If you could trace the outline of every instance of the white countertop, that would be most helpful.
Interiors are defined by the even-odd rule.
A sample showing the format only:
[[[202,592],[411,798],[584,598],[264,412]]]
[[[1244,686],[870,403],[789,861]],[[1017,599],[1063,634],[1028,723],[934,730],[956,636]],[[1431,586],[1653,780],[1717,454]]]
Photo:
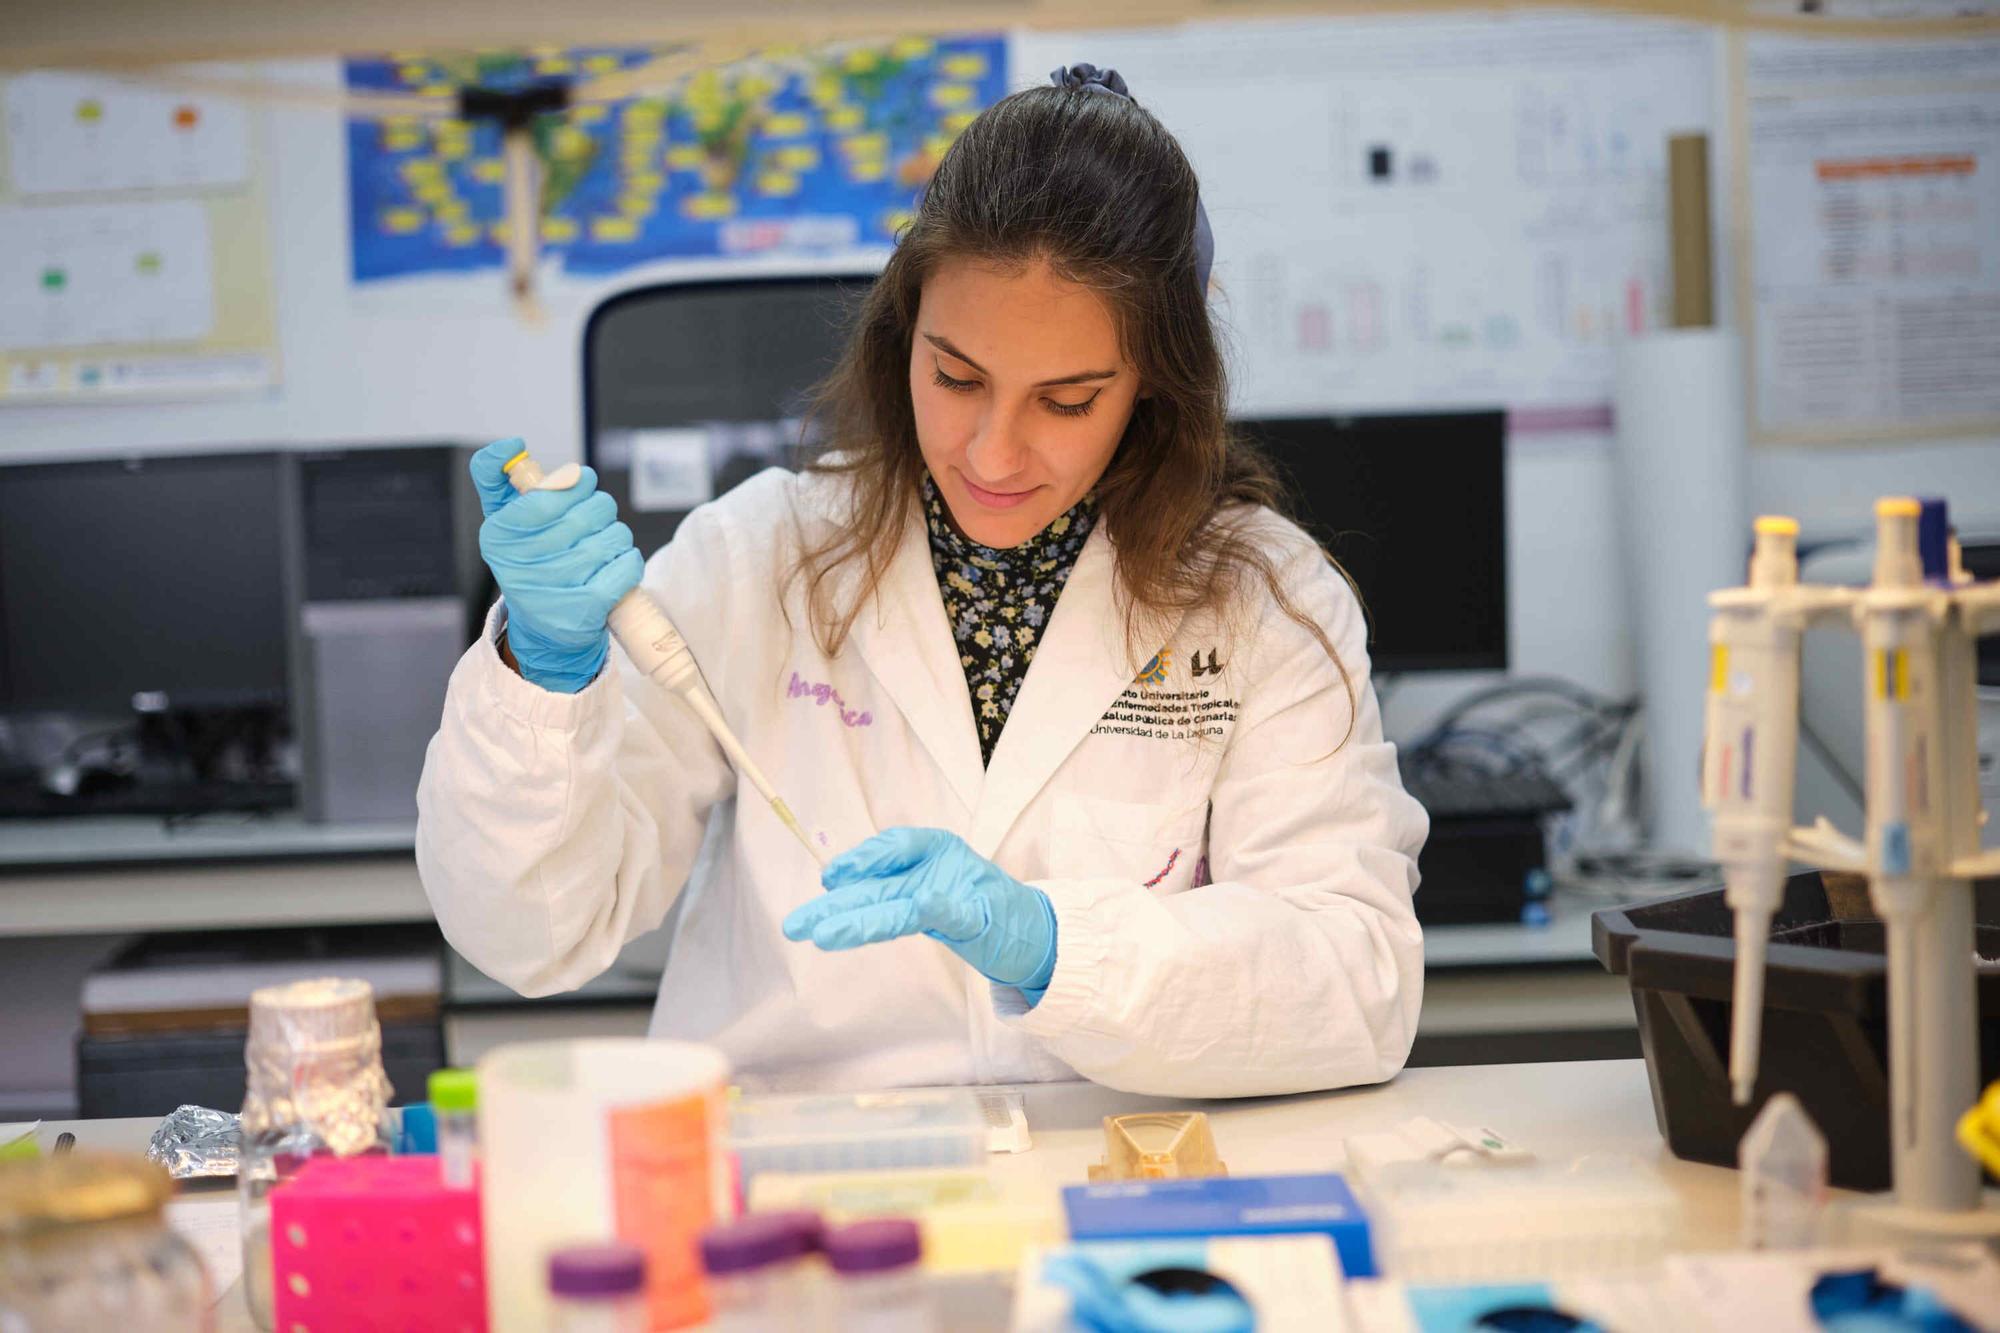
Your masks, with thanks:
[[[1495,1129],[1522,1147],[1554,1159],[1589,1152],[1619,1152],[1636,1158],[1670,1187],[1684,1204],[1675,1249],[1716,1249],[1734,1245],[1737,1227],[1737,1180],[1735,1172],[1674,1159],[1655,1126],[1646,1068],[1642,1061],[1623,1061],[1415,1069],[1381,1086],[1291,1097],[1208,1103],[1166,1102],[1084,1084],[1046,1085],[1024,1089],[1034,1148],[1025,1154],[989,1158],[990,1170],[1012,1187],[1054,1189],[1086,1181],[1088,1166],[1102,1156],[1101,1119],[1109,1114],[1148,1109],[1201,1109],[1209,1111],[1219,1152],[1234,1176],[1341,1169],[1345,1164],[1343,1141],[1352,1134],[1390,1129],[1417,1115]],[[45,1150],[64,1129],[77,1133],[79,1146],[142,1151],[156,1122],[148,1119],[46,1123],[39,1134]],[[231,1292],[222,1303],[216,1333],[235,1333],[252,1328],[239,1293]],[[232,1194],[211,1184],[195,1186],[194,1195],[225,1199]]]

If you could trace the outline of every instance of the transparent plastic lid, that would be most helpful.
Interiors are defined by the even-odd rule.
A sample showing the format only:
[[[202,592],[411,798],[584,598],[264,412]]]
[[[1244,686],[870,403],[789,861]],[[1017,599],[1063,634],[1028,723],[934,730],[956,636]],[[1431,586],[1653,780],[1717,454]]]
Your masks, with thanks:
[[[1468,1210],[1493,1209],[1522,1226],[1524,1201],[1532,1199],[1537,1206],[1556,1206],[1623,1208],[1677,1203],[1677,1197],[1658,1177],[1657,1172],[1626,1156],[1609,1154],[1580,1157],[1567,1162],[1530,1161],[1496,1164],[1477,1161],[1422,1160],[1387,1163],[1366,1173],[1363,1183],[1370,1193],[1391,1206]]]
[[[747,1174],[758,1170],[833,1170],[896,1166],[940,1166],[983,1162],[988,1130],[977,1096],[968,1089],[898,1091],[862,1094],[746,1096],[730,1110],[730,1148],[737,1153]]]

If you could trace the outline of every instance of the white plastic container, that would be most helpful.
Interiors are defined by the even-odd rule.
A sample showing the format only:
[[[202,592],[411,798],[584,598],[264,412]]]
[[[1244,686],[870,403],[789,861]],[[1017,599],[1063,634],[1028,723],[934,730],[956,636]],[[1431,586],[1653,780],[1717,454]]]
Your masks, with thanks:
[[[745,1190],[759,1172],[859,1171],[892,1168],[970,1166],[985,1162],[988,1128],[977,1095],[969,1090],[949,1089],[856,1094],[764,1096],[744,1099],[732,1110],[729,1146],[739,1159]]]
[[[497,1048],[478,1063],[478,1131],[490,1309],[494,1333],[546,1333],[550,1318],[543,1267],[550,1250],[583,1240],[616,1238],[639,1245],[646,1253],[647,1302],[654,1327],[698,1323],[708,1312],[695,1244],[701,1232],[729,1208],[727,1172],[719,1147],[728,1064],[720,1052],[700,1044],[635,1038],[521,1044]]]

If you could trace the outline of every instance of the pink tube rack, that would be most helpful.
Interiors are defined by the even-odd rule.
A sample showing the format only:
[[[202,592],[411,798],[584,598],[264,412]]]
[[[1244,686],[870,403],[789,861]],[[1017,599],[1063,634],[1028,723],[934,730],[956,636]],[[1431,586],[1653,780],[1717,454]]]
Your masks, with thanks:
[[[479,1188],[449,1189],[442,1184],[437,1156],[316,1158],[270,1195],[275,1327],[288,1333],[486,1333],[487,1323]]]

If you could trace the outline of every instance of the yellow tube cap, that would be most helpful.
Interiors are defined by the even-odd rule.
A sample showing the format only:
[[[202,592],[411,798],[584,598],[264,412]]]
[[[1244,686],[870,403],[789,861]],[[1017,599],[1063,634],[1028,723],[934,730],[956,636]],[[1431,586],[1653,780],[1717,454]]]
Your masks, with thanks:
[[[1787,516],[1766,515],[1757,517],[1754,523],[1754,532],[1759,535],[1786,536],[1797,536],[1800,529],[1797,520]]]
[[[1875,513],[1878,518],[1896,517],[1901,518],[1918,518],[1921,514],[1921,505],[1917,499],[1909,497],[1885,497],[1878,500],[1875,507]]]

